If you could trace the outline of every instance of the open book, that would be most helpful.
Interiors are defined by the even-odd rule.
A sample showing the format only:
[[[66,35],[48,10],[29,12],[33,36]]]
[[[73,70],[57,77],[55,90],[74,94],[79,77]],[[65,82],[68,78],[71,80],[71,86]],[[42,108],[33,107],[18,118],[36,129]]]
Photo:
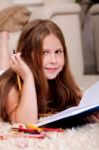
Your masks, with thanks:
[[[53,115],[49,116],[50,117],[45,117],[38,121],[36,125],[39,126],[57,127],[61,127],[65,128],[66,127],[70,127],[84,124],[86,122],[85,120],[85,116],[89,115],[94,112],[97,111],[99,111],[99,82],[96,83],[84,92],[83,96],[78,106],[72,107],[70,108]]]

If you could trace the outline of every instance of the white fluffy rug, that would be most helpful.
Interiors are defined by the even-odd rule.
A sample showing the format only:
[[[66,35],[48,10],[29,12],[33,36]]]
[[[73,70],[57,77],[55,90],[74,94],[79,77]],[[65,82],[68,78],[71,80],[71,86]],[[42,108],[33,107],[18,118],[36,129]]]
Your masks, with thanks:
[[[22,149],[29,150],[99,150],[99,124],[90,124],[79,128],[73,129],[75,128],[69,129],[67,129],[63,132],[65,133],[51,132],[47,133],[48,135],[48,136],[42,139],[30,138],[25,138],[11,137],[7,139],[0,139],[0,150],[18,150]],[[11,127],[11,125],[4,123],[0,123],[0,134],[8,134]]]

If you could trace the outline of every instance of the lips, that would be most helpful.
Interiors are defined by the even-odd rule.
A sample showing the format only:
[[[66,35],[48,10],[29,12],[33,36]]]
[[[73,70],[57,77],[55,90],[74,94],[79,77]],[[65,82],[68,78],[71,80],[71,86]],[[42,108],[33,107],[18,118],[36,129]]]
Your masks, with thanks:
[[[52,73],[57,71],[57,68],[45,68],[46,71],[47,69],[47,71]]]

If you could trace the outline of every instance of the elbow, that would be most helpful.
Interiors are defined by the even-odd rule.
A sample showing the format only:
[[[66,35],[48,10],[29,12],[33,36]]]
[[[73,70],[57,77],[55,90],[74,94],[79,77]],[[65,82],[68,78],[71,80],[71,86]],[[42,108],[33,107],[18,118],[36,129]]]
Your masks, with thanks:
[[[11,118],[10,121],[12,124],[17,123],[25,124],[30,123],[34,124],[37,123],[38,119],[38,115],[20,115],[16,114],[14,118],[13,116],[12,120]]]

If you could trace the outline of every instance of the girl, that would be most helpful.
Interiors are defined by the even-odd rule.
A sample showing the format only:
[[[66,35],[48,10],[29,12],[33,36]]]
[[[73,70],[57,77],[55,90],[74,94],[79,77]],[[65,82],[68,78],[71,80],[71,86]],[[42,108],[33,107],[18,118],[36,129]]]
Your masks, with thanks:
[[[1,75],[0,80],[0,115],[3,121],[8,121],[12,123],[26,123],[30,122],[35,123],[38,119],[38,118],[44,114],[56,113],[65,109],[73,106],[78,105],[81,97],[81,92],[74,80],[71,73],[69,66],[67,51],[64,38],[62,33],[59,27],[54,23],[48,20],[44,20],[38,19],[26,25],[23,30],[18,41],[17,52],[11,56],[10,63],[11,68]],[[21,84],[18,84],[20,80],[21,78]]]

